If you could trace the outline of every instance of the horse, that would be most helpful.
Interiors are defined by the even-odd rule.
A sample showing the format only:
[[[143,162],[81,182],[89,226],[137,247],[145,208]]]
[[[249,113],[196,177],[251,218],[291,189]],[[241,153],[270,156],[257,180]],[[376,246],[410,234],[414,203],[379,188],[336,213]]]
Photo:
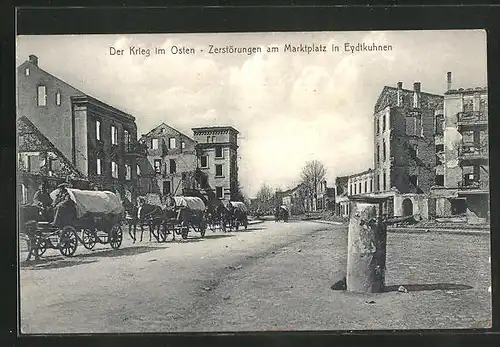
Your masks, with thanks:
[[[141,227],[140,228],[140,242],[142,242],[144,230],[144,226],[148,226],[149,230],[149,241],[151,241],[153,235],[158,242],[159,240],[159,236],[153,232],[157,229],[158,232],[163,223],[164,217],[164,211],[160,206],[148,204],[144,204],[141,210],[140,215],[138,215],[139,207],[133,206],[127,211],[128,217],[127,217],[129,229],[129,234],[135,244],[136,238],[137,226]]]

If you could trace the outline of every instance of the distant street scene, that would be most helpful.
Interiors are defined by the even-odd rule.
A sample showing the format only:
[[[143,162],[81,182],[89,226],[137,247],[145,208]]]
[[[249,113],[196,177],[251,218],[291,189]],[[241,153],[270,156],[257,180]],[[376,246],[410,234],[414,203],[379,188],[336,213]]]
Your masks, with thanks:
[[[488,328],[491,324],[491,301],[488,100],[485,32],[474,30],[457,31],[284,33],[176,35],[20,36],[17,41],[17,103],[20,303],[21,332],[25,334],[64,333],[185,332],[308,330],[382,330]],[[437,41],[442,54],[428,58]]]

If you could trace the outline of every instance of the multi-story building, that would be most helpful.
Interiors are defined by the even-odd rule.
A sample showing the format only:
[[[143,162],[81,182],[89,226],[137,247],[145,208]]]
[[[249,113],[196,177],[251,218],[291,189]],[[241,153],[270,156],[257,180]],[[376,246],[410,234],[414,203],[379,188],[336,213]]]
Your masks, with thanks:
[[[29,59],[17,68],[17,102],[18,118],[24,126],[24,130],[29,129],[28,133],[37,133],[37,138],[44,138],[44,150],[38,153],[32,144],[19,146],[22,151],[28,151],[19,153],[20,161],[26,164],[21,171],[21,179],[35,167],[30,164],[37,161],[47,163],[51,162],[47,157],[55,157],[53,153],[64,166],[71,169],[73,176],[83,178],[103,189],[117,191],[124,200],[134,201],[137,194],[137,159],[145,154],[137,142],[137,129],[134,117],[86,94],[60,79],[40,68],[36,56],[30,54]],[[38,181],[31,184],[39,184]]]
[[[427,218],[427,202],[421,193],[429,193],[431,187],[436,183],[436,166],[435,117],[436,111],[443,108],[443,96],[422,92],[420,82],[415,82],[412,90],[404,89],[401,81],[396,88],[387,86],[383,88],[374,109],[374,191],[379,195],[387,195],[388,200],[385,206],[385,212],[389,215],[405,216],[419,213],[423,218]]]
[[[488,220],[489,208],[489,165],[488,136],[488,90],[483,87],[462,89],[451,89],[451,73],[448,73],[448,89],[444,96],[443,121],[444,134],[443,141],[443,152],[441,160],[443,164],[442,179],[439,177],[440,184],[433,188],[430,208],[434,216],[441,217],[457,216],[461,215],[466,216],[469,222],[482,222]]]
[[[231,126],[220,126],[218,127],[207,127],[193,128],[194,138],[196,142],[197,162],[197,167],[203,172],[207,179],[205,183],[201,185],[201,191],[209,200],[216,199],[234,200],[238,198],[238,149],[237,136],[239,132]]]
[[[349,176],[343,176],[335,178],[335,214],[340,217],[344,217],[345,218],[349,216],[349,201],[348,197],[349,193]]]
[[[348,195],[357,195],[361,194],[370,193],[374,191],[374,183],[373,185],[374,177],[374,172],[371,168],[366,171],[348,176],[348,183],[349,191]]]
[[[185,194],[186,189],[193,188],[190,178],[193,177],[197,162],[195,147],[196,143],[192,138],[163,123],[141,137],[140,142],[147,146],[147,160],[143,160],[140,164],[141,176],[141,188],[144,193],[155,193],[163,196],[172,195],[178,196]]]

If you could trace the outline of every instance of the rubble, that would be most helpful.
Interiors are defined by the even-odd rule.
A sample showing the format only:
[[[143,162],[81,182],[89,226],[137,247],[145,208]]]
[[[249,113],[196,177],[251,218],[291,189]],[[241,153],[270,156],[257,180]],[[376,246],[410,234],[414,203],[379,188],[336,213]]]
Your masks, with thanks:
[[[404,286],[401,286],[398,288],[398,292],[404,293],[408,293],[408,291]]]

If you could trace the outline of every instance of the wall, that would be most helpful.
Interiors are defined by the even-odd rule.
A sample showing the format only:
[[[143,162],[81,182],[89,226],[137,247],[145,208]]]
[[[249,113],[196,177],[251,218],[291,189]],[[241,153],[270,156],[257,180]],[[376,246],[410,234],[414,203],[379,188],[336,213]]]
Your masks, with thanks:
[[[444,174],[445,172],[444,183],[445,187],[457,187],[459,182],[462,180],[462,171],[459,165],[458,158],[458,147],[462,139],[462,137],[457,128],[457,113],[462,111],[463,107],[463,102],[461,94],[452,94],[450,95],[445,95],[444,108],[445,123],[444,138],[445,149],[444,156]]]
[[[51,75],[29,62],[25,62],[18,67],[17,72],[17,94],[18,116],[26,116],[40,131],[44,135],[72,162],[72,113],[70,97],[76,95],[84,95],[81,92],[64,82]],[[47,94],[46,106],[37,106],[37,86],[41,84],[45,85]],[[55,100],[58,89],[61,93],[61,105],[57,106]],[[25,68],[29,68],[30,72],[29,76],[25,76]]]
[[[149,174],[154,177],[155,190],[161,194],[163,193],[163,182],[170,181],[171,193],[178,196],[183,194],[184,183],[183,175],[196,169],[196,156],[195,147],[196,143],[190,138],[171,127],[165,124],[162,124],[145,135],[142,140],[148,145],[148,168],[145,168],[145,175]],[[161,174],[154,174],[154,161],[158,159],[161,160]],[[152,138],[159,139],[159,150],[152,150]],[[170,173],[170,159],[175,160],[176,166],[176,173]],[[170,138],[175,138],[175,148],[170,148]],[[182,148],[182,143],[185,143],[185,148]]]

